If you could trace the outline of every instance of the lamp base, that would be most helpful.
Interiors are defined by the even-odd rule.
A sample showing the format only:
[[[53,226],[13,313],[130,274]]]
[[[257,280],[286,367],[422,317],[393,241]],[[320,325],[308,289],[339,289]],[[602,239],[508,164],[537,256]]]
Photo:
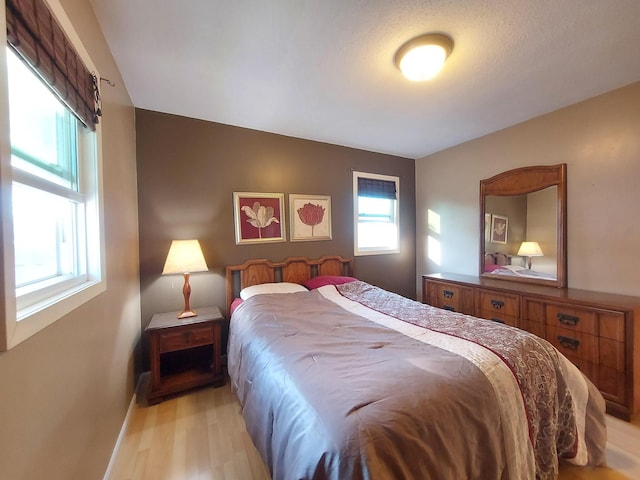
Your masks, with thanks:
[[[178,319],[189,318],[197,316],[197,313],[191,310],[186,310],[182,312],[178,315]]]

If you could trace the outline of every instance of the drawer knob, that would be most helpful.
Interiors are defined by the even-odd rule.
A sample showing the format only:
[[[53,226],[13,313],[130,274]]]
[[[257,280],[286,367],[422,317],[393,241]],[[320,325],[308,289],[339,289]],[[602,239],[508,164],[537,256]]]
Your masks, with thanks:
[[[496,309],[500,310],[504,305],[504,302],[499,300],[493,299],[491,301],[491,305]]]
[[[577,350],[580,344],[579,340],[572,338],[564,336],[558,336],[557,338],[559,342],[563,347],[568,348],[572,350]]]
[[[574,326],[578,324],[579,320],[579,317],[574,315],[567,314],[559,312],[558,314],[557,312],[557,318],[562,324],[570,326]]]
[[[189,343],[191,339],[192,333],[193,332],[187,331],[185,332],[184,333],[184,341],[187,343]]]
[[[454,296],[454,292],[450,290],[443,290],[443,296],[448,299],[452,298]]]

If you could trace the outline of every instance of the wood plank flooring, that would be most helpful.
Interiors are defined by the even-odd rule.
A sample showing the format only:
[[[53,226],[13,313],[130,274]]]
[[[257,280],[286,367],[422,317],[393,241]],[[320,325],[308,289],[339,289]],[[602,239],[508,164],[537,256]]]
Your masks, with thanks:
[[[109,480],[269,480],[270,476],[246,431],[239,404],[228,383],[220,388],[204,388],[167,400],[157,405],[146,407],[143,402],[135,406],[131,414],[128,427],[114,462]],[[609,440],[607,448],[608,467],[591,469],[565,465],[561,467],[559,480],[623,480],[640,479],[640,417],[631,424],[608,416],[608,432]]]

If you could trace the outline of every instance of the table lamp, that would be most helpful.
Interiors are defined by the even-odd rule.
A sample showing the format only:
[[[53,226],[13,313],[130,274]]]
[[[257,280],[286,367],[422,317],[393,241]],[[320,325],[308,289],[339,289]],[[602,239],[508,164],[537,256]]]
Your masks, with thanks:
[[[528,269],[531,269],[532,262],[531,261],[531,257],[536,256],[543,256],[543,253],[538,243],[534,241],[526,241],[522,243],[517,254],[519,256],[524,256],[528,257]]]
[[[183,294],[184,298],[184,310],[177,315],[179,319],[197,316],[197,313],[191,309],[189,304],[191,289],[189,282],[190,273],[208,271],[208,268],[205,260],[198,240],[173,240],[163,268],[162,275],[177,274],[183,274],[184,278]]]

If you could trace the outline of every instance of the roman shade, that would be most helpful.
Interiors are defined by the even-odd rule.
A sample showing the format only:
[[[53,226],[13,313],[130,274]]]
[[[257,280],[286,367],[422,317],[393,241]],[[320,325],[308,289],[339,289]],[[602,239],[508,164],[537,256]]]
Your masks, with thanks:
[[[85,126],[94,131],[101,115],[100,102],[97,77],[89,71],[43,0],[6,0],[7,43],[45,82],[53,92],[74,114]]]
[[[396,198],[396,183],[393,181],[384,180],[372,178],[358,177],[358,196],[374,198],[381,198],[395,200]]]

